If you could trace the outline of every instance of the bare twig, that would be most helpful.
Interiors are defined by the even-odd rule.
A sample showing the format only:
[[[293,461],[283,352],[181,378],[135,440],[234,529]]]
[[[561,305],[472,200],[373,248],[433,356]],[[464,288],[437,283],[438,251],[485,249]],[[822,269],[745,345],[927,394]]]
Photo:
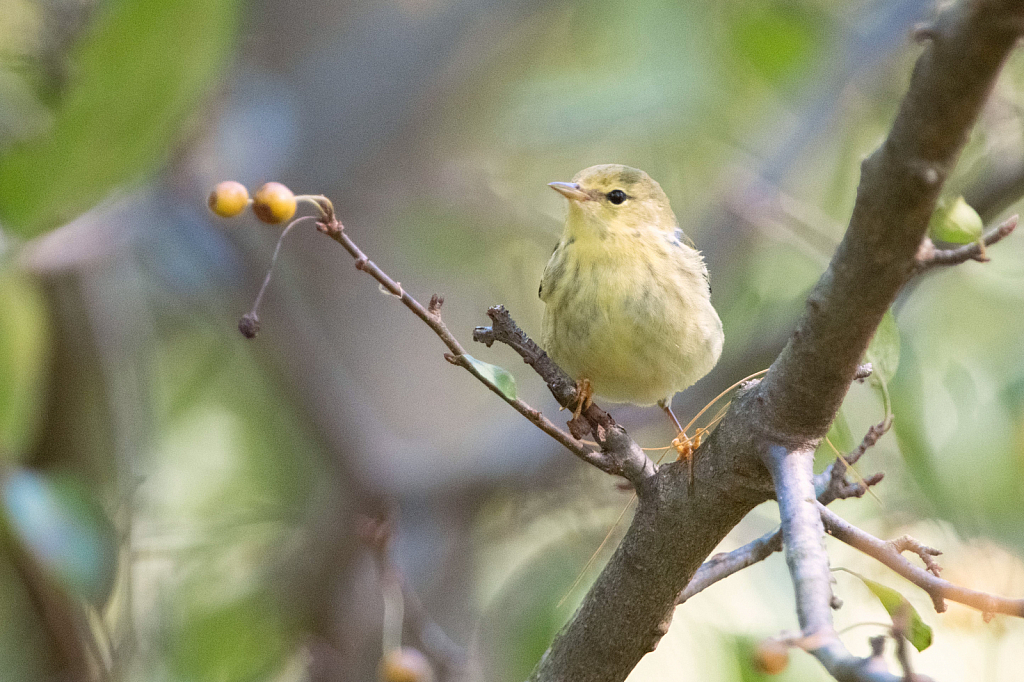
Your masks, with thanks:
[[[764,560],[782,549],[782,528],[778,528],[730,552],[715,555],[703,563],[693,578],[677,599],[677,604],[681,604],[693,596],[714,584],[747,567]],[[826,469],[823,473],[815,477],[815,489],[819,490],[818,501],[826,505],[837,499],[862,496],[868,488],[882,481],[883,474],[879,473],[866,477],[862,482],[852,483],[844,480],[833,486],[830,469]],[[918,550],[908,542],[900,550]],[[938,551],[922,546],[922,552]],[[899,542],[913,541],[908,535]],[[827,482],[819,485],[820,480]]]
[[[847,522],[820,504],[819,512],[829,534],[876,559],[897,573],[926,591],[932,599],[937,612],[944,612],[945,608],[944,598],[964,604],[987,614],[999,613],[1024,618],[1024,599],[1012,599],[980,592],[956,585],[936,576],[929,566],[927,570],[914,565],[899,552],[900,545],[881,540]],[[913,547],[906,547],[919,554],[928,566],[928,560]],[[929,548],[924,548],[925,553],[935,552]]]
[[[976,260],[984,262],[990,259],[984,255],[980,242],[975,242],[954,248],[948,249],[937,249],[929,237],[925,237],[918,251],[916,269],[919,273],[936,266],[944,266],[961,264],[969,260]],[[1018,215],[1013,215],[996,227],[985,233],[981,240],[986,247],[995,244],[1013,232],[1018,223]]]
[[[715,555],[702,564],[690,582],[677,599],[676,603],[681,604],[713,584],[745,568],[761,561],[782,549],[782,531],[781,527],[733,551]]]
[[[385,599],[384,640],[389,643],[384,645],[384,653],[399,646],[403,629],[409,631],[417,645],[439,669],[441,680],[453,682],[466,678],[466,652],[451,640],[443,630],[428,614],[417,594],[412,590],[398,566],[391,559],[390,548],[395,529],[393,516],[383,518],[361,517],[359,524],[359,536],[373,557]],[[397,622],[387,623],[388,600],[400,603],[395,615]],[[388,628],[394,628],[396,632],[388,632]]]
[[[790,450],[774,445],[765,453],[765,461],[775,483],[785,545],[786,558],[795,587],[797,613],[803,636],[813,643],[808,649],[837,680],[856,682],[897,682],[898,678],[886,671],[876,670],[871,659],[854,657],[844,646],[834,629],[831,612],[833,597],[828,557],[823,546],[824,527],[818,507],[825,509],[815,499],[812,471],[814,449],[809,447]]]
[[[901,536],[903,537],[888,541],[895,551],[899,553],[910,551],[918,555],[924,563],[928,571],[937,577],[940,577],[941,567],[933,557],[943,554],[940,550],[929,547],[924,545],[914,538],[908,535]]]
[[[476,327],[473,334],[474,340],[489,346],[496,341],[507,345],[518,353],[526,364],[530,365],[545,382],[555,399],[564,407],[574,407],[579,398],[576,383],[531,339],[517,326],[504,306],[497,305],[489,309],[488,314],[492,321],[492,327]],[[643,478],[651,476],[656,469],[655,465],[607,412],[592,402],[581,412],[580,417],[569,422],[570,431],[577,439],[585,435],[579,421],[585,422],[602,450],[615,459],[626,459],[629,465],[624,467],[640,473]]]
[[[347,234],[328,203],[322,206],[325,214],[317,224],[319,230],[343,246],[355,260],[356,268],[372,276],[384,289],[399,299],[405,306],[430,327],[450,351],[445,357],[450,362],[465,369],[530,421],[582,460],[608,473],[622,476],[635,485],[651,473],[651,467],[645,467],[629,449],[630,442],[642,456],[642,450],[626,436],[614,441],[614,445],[626,450],[628,456],[616,457],[618,451],[610,447],[601,452],[596,451],[556,426],[540,412],[518,398],[510,397],[476,368],[468,358],[465,350],[441,319],[440,310],[443,298],[435,294],[431,300],[430,307],[426,308],[365,255]]]
[[[885,475],[881,472],[865,477],[863,481],[851,482],[846,479],[848,468],[857,462],[870,447],[874,446],[881,437],[891,428],[893,418],[887,417],[883,421],[871,426],[858,446],[846,456],[839,457],[820,474],[815,477],[816,486],[819,490],[818,500],[826,505],[837,499],[844,499],[863,496],[870,487],[880,482]]]

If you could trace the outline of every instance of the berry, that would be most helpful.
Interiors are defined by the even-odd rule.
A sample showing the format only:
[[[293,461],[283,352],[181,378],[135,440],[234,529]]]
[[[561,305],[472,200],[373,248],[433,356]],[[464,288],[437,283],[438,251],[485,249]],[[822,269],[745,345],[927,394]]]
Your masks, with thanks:
[[[381,682],[432,682],[434,678],[433,670],[426,656],[417,649],[410,647],[402,647],[393,650],[384,655],[379,666],[378,677]]]
[[[280,223],[289,219],[296,213],[296,199],[291,190],[281,183],[269,182],[258,189],[254,197],[253,210],[259,220],[268,223]]]
[[[228,218],[239,215],[245,208],[249,201],[249,195],[247,189],[241,184],[235,181],[223,181],[216,185],[209,195],[208,204],[211,211],[221,217]]]
[[[787,645],[777,640],[769,638],[762,640],[754,647],[752,655],[754,667],[759,671],[766,674],[773,675],[781,673],[788,665],[789,654]]]
[[[239,330],[246,338],[251,339],[255,338],[258,334],[260,327],[260,321],[258,317],[255,313],[246,313],[240,320],[238,326]]]

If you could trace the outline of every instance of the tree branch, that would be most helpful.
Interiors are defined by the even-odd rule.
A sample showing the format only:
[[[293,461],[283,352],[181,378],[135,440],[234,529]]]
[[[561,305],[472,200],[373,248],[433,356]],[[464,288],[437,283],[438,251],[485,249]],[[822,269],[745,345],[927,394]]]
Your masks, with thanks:
[[[576,383],[530,338],[518,327],[504,306],[498,305],[490,308],[487,312],[492,321],[492,327],[477,327],[473,334],[474,340],[490,347],[495,341],[508,345],[520,355],[526,364],[530,365],[545,382],[552,394],[561,406],[567,408],[575,407],[579,397]],[[572,436],[582,438],[588,430],[595,439],[606,457],[615,464],[617,471],[629,472],[622,474],[636,486],[640,481],[653,475],[657,468],[640,447],[610,415],[592,402],[579,416],[568,423]]]
[[[696,594],[706,589],[715,583],[743,569],[766,559],[774,553],[782,550],[782,529],[780,527],[730,552],[717,554],[703,563],[690,582],[676,600],[676,604],[680,605]]]
[[[906,546],[925,558],[916,548],[898,540],[893,542],[885,542],[850,524],[823,506],[818,504],[818,511],[829,534],[876,559],[894,571],[923,589],[931,596],[937,613],[945,611],[944,598],[964,604],[987,614],[999,613],[1024,618],[1024,599],[1012,599],[984,593],[955,585],[937,576],[935,572],[916,566],[902,556],[899,550]],[[925,559],[926,566],[933,568],[932,563]],[[926,553],[935,551],[925,547]]]
[[[936,266],[945,265],[956,265],[971,260],[986,262],[990,259],[983,253],[980,243],[975,242],[954,248],[946,249],[937,249],[929,237],[925,237],[917,253],[917,272],[922,272]],[[1019,216],[1013,215],[1000,224],[983,235],[982,241],[986,247],[995,244],[1013,232],[1018,223]]]
[[[774,553],[782,550],[782,526],[730,552],[717,554],[703,563],[676,601],[677,606],[717,582],[747,567],[766,559]],[[836,477],[835,472],[838,466],[842,466],[841,472],[847,471],[844,459],[852,465],[879,437],[880,424],[871,427],[861,444],[845,458],[839,458],[822,473],[814,477],[815,489],[818,493],[817,500],[825,506],[837,499],[863,496],[869,487],[874,486],[882,480],[884,474],[878,473],[867,477],[861,482],[850,483],[843,474]],[[900,551],[913,550],[924,558],[930,548],[915,545],[913,539],[906,536],[897,541]]]
[[[926,33],[931,41],[918,61],[909,89],[887,141],[862,164],[862,179],[849,229],[812,294],[794,333],[762,382],[737,396],[719,427],[693,456],[695,485],[691,490],[686,467],[674,462],[657,468],[641,463],[625,430],[588,409],[584,418],[602,445],[601,453],[588,448],[521,401],[511,399],[475,369],[436,312],[424,308],[361,253],[332,216],[319,227],[344,247],[368,273],[434,330],[452,353],[450,361],[460,365],[577,456],[607,472],[622,475],[634,484],[640,504],[624,539],[575,614],[554,641],[532,674],[531,680],[572,680],[576,682],[615,682],[622,681],[665,632],[676,600],[710,552],[750,509],[774,495],[779,499],[788,561],[796,585],[801,626],[815,637],[813,653],[837,680],[895,681],[899,679],[876,668],[877,661],[850,656],[831,626],[828,560],[821,544],[824,533],[810,466],[813,452],[835,417],[877,325],[901,288],[917,270],[917,253],[943,183],[953,166],[1002,65],[1024,27],[1024,7],[1019,0],[969,0],[944,11]]]
[[[650,473],[650,469],[638,464],[632,453],[617,460],[613,455],[597,451],[560,429],[540,412],[519,399],[511,397],[477,369],[470,361],[465,350],[441,319],[440,312],[443,299],[437,295],[433,296],[427,309],[362,252],[344,230],[343,226],[337,219],[329,202],[320,205],[325,216],[316,224],[319,230],[343,246],[355,260],[356,268],[370,275],[388,292],[398,298],[402,303],[431,328],[451,352],[444,356],[449,362],[465,369],[517,411],[579,458],[608,473],[625,477],[635,485]]]
[[[833,626],[831,610],[834,599],[831,587],[832,581],[828,557],[823,545],[824,529],[818,507],[824,508],[815,499],[812,472],[814,449],[806,448],[789,451],[775,445],[766,453],[765,460],[776,486],[786,558],[795,587],[797,614],[807,648],[824,666],[832,676],[841,681],[881,681],[896,682],[899,678],[869,665],[870,658],[858,658],[849,653],[840,640]]]

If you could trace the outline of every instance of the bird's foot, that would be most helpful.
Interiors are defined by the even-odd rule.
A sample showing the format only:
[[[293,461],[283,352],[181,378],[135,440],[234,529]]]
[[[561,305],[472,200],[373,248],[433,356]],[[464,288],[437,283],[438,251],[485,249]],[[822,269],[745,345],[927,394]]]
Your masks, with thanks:
[[[695,450],[699,448],[706,431],[704,428],[698,427],[693,437],[687,436],[684,432],[680,431],[679,435],[672,441],[672,445],[677,451],[677,461],[686,461],[688,468],[688,478],[691,489],[694,483],[693,463]]]
[[[590,382],[586,377],[577,382],[577,400],[573,415],[573,420],[578,420],[582,412],[589,408],[593,401],[593,390]]]

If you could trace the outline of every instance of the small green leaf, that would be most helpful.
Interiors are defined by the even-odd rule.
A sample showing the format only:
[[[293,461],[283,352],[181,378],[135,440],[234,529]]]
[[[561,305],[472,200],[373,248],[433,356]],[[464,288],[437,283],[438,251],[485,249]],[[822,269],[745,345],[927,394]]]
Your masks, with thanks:
[[[488,363],[479,360],[468,354],[463,355],[477,371],[485,378],[497,387],[502,394],[509,400],[515,400],[517,397],[516,384],[514,376],[504,368]]]
[[[2,484],[2,510],[13,532],[36,562],[40,565],[65,588],[78,594],[96,605],[102,605],[108,596],[115,577],[118,547],[116,531],[92,493],[80,480],[69,475],[45,474],[26,469],[13,470]]]
[[[877,385],[882,384],[888,385],[895,373],[899,364],[900,344],[899,330],[891,311],[886,311],[865,354],[865,361],[871,363],[873,368],[871,379],[872,383]]]
[[[958,244],[965,244],[975,242],[983,235],[983,221],[977,212],[966,202],[961,195],[953,199],[940,199],[929,223],[929,235],[933,240]]]
[[[900,618],[905,618],[909,626],[908,631],[904,633],[906,637],[915,647],[918,651],[922,651],[930,646],[932,642],[932,629],[924,623],[919,614],[904,596],[897,591],[845,568],[838,568],[858,578],[872,591],[895,622]]]

